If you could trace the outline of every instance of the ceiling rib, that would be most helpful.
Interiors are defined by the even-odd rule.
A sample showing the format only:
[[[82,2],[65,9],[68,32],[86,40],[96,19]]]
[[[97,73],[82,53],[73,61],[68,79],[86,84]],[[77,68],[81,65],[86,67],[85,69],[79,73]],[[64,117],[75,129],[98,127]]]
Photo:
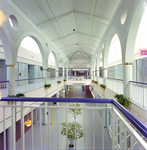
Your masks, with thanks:
[[[65,55],[68,55],[73,53],[77,51],[77,50],[73,51],[72,51],[68,53],[63,54]]]
[[[70,45],[62,48],[59,50],[63,50],[72,46],[74,46],[78,43],[74,43]]]
[[[82,16],[88,19],[91,19],[95,21],[99,22],[105,25],[108,25],[110,21],[110,20],[94,16],[92,16],[88,14],[82,12],[76,11],[72,11],[70,12],[65,14],[57,17],[56,19],[56,17],[53,19],[51,19],[43,23],[37,25],[38,28],[41,29],[47,28],[48,26],[54,24],[52,23],[57,23],[57,22],[67,18],[68,17],[77,13],[77,14],[84,15]]]
[[[79,50],[77,50],[70,60],[71,62],[73,60],[76,55],[78,51]]]
[[[93,55],[93,52],[86,51],[82,49],[79,50],[87,53],[91,55]]]
[[[90,62],[90,60],[84,52],[80,51],[83,56]]]
[[[102,39],[100,38],[98,38],[94,36],[90,36],[87,34],[80,32],[75,32],[77,33],[73,33],[66,35],[67,38],[77,34],[84,35],[85,36],[89,36],[89,38],[98,42]],[[63,37],[61,37],[51,41],[52,42],[56,42],[61,41],[65,39],[64,35]]]
[[[65,19],[72,15],[74,15],[74,11],[70,11],[72,12],[67,13],[56,18],[56,17],[52,19],[50,19],[50,20],[43,23],[37,25],[38,28],[41,29],[48,27],[48,26],[54,24],[52,23],[57,23],[57,21],[60,21]]]

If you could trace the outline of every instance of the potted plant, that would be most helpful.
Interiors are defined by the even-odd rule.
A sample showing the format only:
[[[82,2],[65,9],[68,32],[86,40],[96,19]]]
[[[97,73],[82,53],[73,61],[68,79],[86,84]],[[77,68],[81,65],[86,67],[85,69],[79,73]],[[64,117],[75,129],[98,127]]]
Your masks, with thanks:
[[[126,108],[128,108],[129,107],[131,103],[129,98],[128,98],[122,94],[115,94],[114,96],[120,104]]]
[[[46,89],[50,88],[51,86],[51,84],[45,84],[44,87]]]
[[[66,82],[66,79],[64,79],[64,82]]]
[[[24,93],[18,93],[17,95],[16,93],[16,97],[25,97]]]
[[[75,109],[70,109],[69,108],[68,113],[73,115],[75,118],[75,112],[76,113],[76,117],[77,116],[82,114],[81,109],[76,109],[76,112],[75,111]],[[73,104],[69,104],[70,107],[80,107],[82,105],[78,103],[74,104],[73,102]]]
[[[106,85],[100,84],[100,86],[104,91],[106,87]]]
[[[61,82],[62,81],[57,81],[57,84],[60,84]]]
[[[94,81],[95,84],[98,84],[98,81]]]
[[[10,105],[15,104],[15,101],[8,101],[9,106]],[[15,95],[8,95],[8,97],[15,97]]]
[[[91,81],[94,83],[94,80]]]
[[[67,123],[67,124],[66,126],[66,122],[64,122],[60,125],[62,125],[61,135],[66,136],[70,142],[69,146],[70,148],[74,147],[74,140],[77,139],[75,140],[82,138],[84,136],[84,132],[82,128],[82,125],[80,123],[76,122],[76,138],[75,135],[75,122],[71,122]],[[67,132],[67,136],[66,134]]]

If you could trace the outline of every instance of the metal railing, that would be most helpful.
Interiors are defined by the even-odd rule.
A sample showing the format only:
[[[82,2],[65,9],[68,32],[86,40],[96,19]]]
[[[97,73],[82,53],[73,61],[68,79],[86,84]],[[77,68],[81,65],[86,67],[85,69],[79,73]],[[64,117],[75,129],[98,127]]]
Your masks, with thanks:
[[[6,97],[8,94],[8,87],[9,81],[0,81],[0,87],[1,93],[1,97]]]
[[[13,150],[18,149],[24,150],[27,143],[29,149],[37,149],[35,148],[44,149],[68,149],[68,132],[69,131],[65,130],[65,136],[61,135],[62,128],[61,123],[64,122],[66,123],[66,130],[68,127],[68,122],[71,121],[72,116],[69,116],[68,112],[69,108],[76,111],[80,109],[83,113],[79,116],[75,114],[74,120],[75,130],[78,124],[77,121],[83,124],[83,128],[84,136],[80,139],[75,139],[74,145],[74,149],[136,149],[147,149],[147,142],[146,144],[147,137],[147,127],[128,111],[115,101],[111,99],[91,99],[69,98],[63,99],[57,98],[11,98],[3,98],[2,101],[21,101],[20,105],[5,105],[1,106],[3,109],[3,115],[5,119],[5,111],[9,106],[11,109],[11,117],[12,137],[12,146]],[[24,108],[28,108],[31,109],[31,120],[33,120],[33,109],[37,109],[40,116],[37,125],[32,124],[31,127],[30,133],[24,135]],[[15,134],[16,125],[15,120],[15,107],[19,107],[21,111],[20,117],[21,119],[21,136],[20,142],[17,146],[14,139],[16,139]],[[49,106],[23,105],[24,101],[49,102],[56,102],[61,103],[65,102],[63,106]],[[6,150],[6,120],[3,121],[4,139],[4,150]],[[46,127],[42,125],[42,120],[45,110],[47,114],[47,123]],[[81,103],[81,107],[68,107],[69,103]],[[50,125],[51,117],[53,117],[53,126]],[[78,133],[77,133],[76,129],[74,135],[76,137]],[[38,137],[36,134],[38,131]],[[38,141],[37,143],[34,141]]]
[[[98,77],[98,82],[99,84],[103,84],[103,78],[102,77]]]
[[[140,106],[144,108],[147,108],[147,83],[138,82],[132,81],[130,81],[130,95],[131,101]]]
[[[37,78],[27,79],[15,80],[15,89],[16,93],[26,93],[40,88],[44,86],[44,77],[40,77],[42,78]]]
[[[116,93],[121,94],[123,94],[123,80],[122,79],[118,79],[112,78],[107,77],[106,79],[106,83],[107,87],[108,88]]]

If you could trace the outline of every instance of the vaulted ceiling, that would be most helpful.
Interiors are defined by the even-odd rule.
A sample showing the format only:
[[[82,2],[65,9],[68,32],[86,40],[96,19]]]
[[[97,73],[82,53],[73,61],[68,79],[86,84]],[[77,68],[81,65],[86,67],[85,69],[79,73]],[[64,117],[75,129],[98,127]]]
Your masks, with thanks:
[[[99,43],[109,23],[121,0],[13,0],[22,10],[33,22],[58,48],[63,54],[67,56],[70,61],[81,59],[80,60],[84,59],[89,62]]]

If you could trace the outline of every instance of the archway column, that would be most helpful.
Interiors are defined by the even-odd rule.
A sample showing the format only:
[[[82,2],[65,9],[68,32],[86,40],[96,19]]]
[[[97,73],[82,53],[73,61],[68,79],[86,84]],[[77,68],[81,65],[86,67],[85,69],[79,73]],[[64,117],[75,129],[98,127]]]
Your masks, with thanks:
[[[44,80],[44,84],[47,84],[47,69],[43,69]]]
[[[130,97],[130,86],[129,81],[132,81],[132,63],[124,63],[123,71],[124,73],[124,79],[123,86],[124,90],[123,88],[124,92],[124,95],[128,97]]]
[[[106,85],[107,72],[107,68],[103,68],[103,84]]]
[[[15,95],[15,66],[13,65],[7,65],[7,80],[9,81],[8,88],[8,95]]]
[[[9,81],[8,85],[7,89],[8,87],[8,95],[15,95],[15,66],[13,65],[7,65],[7,80]],[[15,146],[14,144],[12,147],[12,143],[14,143],[13,139],[14,141],[16,138],[15,127],[14,125],[13,129],[11,125],[7,130],[7,140],[8,150],[10,150],[14,148],[13,146]],[[13,115],[13,121],[14,121],[16,120],[15,115],[15,109],[12,110],[13,112],[12,111]]]
[[[68,66],[66,69],[66,79],[68,79]]]
[[[47,123],[47,108],[44,108],[44,112],[43,123],[45,126]],[[44,85],[47,84],[47,69],[43,69],[44,79]],[[44,102],[44,106],[47,106],[49,104],[46,102]],[[47,88],[46,90],[46,98],[47,96]]]
[[[65,68],[63,67],[62,72],[63,80],[65,77]]]
[[[98,82],[99,74],[99,70],[95,70],[97,71],[97,80]]]

